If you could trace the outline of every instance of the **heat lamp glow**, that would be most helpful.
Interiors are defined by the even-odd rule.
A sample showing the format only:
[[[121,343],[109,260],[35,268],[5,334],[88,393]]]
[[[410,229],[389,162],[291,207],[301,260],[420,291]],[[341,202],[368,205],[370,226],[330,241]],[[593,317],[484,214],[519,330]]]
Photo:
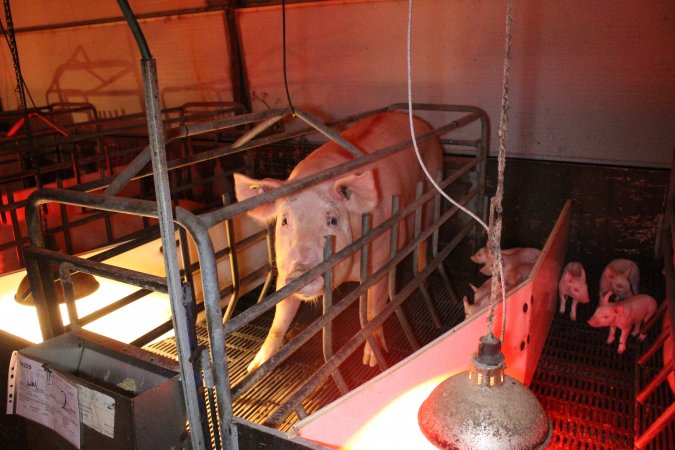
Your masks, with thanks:
[[[345,450],[369,450],[380,448],[432,449],[436,448],[423,435],[418,425],[417,415],[421,404],[440,383],[455,373],[450,373],[432,378],[402,394],[385,407],[361,427],[357,433],[351,437],[347,443],[341,448]],[[386,432],[395,428],[396,433]]]
[[[128,343],[171,319],[171,310],[168,295],[154,292],[83,327],[88,330],[122,342]],[[14,300],[14,295],[21,280],[26,274],[25,269],[0,277],[0,330],[34,343],[39,343],[43,341],[36,311],[33,306],[21,305]],[[83,317],[113,303],[121,298],[138,290],[133,286],[99,277],[95,277],[101,286],[95,292],[76,301],[78,316]],[[130,252],[112,258],[105,262],[123,267],[163,276],[164,274],[163,260],[158,252],[159,241],[153,241]],[[60,308],[64,325],[69,323],[66,305],[61,303]],[[95,252],[84,255],[85,257],[95,254]]]

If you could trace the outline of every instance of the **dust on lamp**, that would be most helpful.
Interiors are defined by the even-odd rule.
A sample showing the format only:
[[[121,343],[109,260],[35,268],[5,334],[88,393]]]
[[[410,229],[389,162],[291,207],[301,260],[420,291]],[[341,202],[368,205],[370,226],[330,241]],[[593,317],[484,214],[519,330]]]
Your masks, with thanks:
[[[517,380],[505,374],[504,356],[501,350],[501,341],[490,332],[480,339],[478,350],[473,356],[471,369],[452,376],[439,384],[422,404],[418,413],[418,423],[425,437],[438,448],[445,449],[530,449],[545,448],[551,436],[551,427],[545,412],[532,392]]]

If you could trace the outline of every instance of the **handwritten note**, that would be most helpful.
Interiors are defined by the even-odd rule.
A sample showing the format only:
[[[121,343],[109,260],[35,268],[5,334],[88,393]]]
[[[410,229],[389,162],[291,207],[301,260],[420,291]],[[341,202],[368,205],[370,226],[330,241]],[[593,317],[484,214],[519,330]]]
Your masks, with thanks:
[[[56,370],[40,362],[31,359],[15,351],[11,359],[9,373],[7,408],[7,414],[15,413],[45,426],[55,431],[79,449],[80,445],[80,417],[78,399],[78,386]]]

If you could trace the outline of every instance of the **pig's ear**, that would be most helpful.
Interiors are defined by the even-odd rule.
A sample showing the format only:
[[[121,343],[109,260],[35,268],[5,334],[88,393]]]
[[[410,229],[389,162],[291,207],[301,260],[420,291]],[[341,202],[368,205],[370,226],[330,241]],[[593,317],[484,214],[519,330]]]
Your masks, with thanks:
[[[361,214],[370,212],[376,207],[379,199],[379,195],[372,169],[362,173],[351,173],[335,180],[330,192],[332,197],[338,200],[345,201],[347,209],[351,212]]]
[[[603,298],[601,298],[600,303],[601,304],[608,304],[609,302],[610,297],[614,294],[613,293],[610,289],[610,291],[606,292]]]
[[[586,282],[586,273],[584,267],[580,268],[581,278],[582,281],[585,282]]]
[[[618,316],[622,314],[623,314],[624,310],[624,306],[623,305],[619,305],[614,307],[614,313],[617,317]]]
[[[262,194],[270,190],[283,185],[283,181],[269,178],[257,180],[238,173],[233,174],[237,201],[243,201],[255,196]],[[273,218],[275,211],[275,204],[272,202],[253,209],[248,212],[251,216],[260,221],[268,221]]]
[[[563,275],[563,279],[566,283],[570,284],[573,282],[574,278],[574,277],[569,271],[565,271]]]

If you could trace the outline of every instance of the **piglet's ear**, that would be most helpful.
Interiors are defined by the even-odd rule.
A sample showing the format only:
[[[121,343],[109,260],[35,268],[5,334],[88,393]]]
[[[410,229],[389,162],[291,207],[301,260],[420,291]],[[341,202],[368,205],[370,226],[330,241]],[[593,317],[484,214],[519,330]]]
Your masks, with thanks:
[[[610,291],[606,292],[604,296],[600,299],[600,304],[608,304],[609,302],[610,297],[614,294],[613,293],[610,289]]]
[[[586,282],[586,273],[584,268],[580,268],[581,275],[580,276],[582,281],[585,282]]]
[[[623,314],[624,310],[624,306],[623,305],[619,305],[614,307],[614,312],[616,316]]]
[[[347,209],[351,212],[361,214],[370,212],[377,206],[379,199],[379,193],[376,184],[374,175],[372,169],[362,173],[351,173],[335,180],[330,191],[331,196],[337,200],[345,201]]]
[[[283,185],[283,181],[269,178],[257,180],[235,172],[234,176],[235,192],[237,201],[243,201],[256,196]],[[253,209],[248,212],[249,215],[262,222],[270,221],[274,216],[275,212],[275,204],[272,202]]]

